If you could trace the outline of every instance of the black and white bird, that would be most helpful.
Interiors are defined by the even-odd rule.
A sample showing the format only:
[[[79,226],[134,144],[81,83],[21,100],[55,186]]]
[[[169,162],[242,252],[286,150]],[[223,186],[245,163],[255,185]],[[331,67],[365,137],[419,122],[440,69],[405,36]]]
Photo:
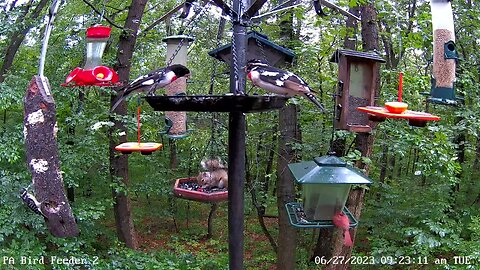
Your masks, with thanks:
[[[127,85],[123,87],[123,91],[119,95],[115,103],[112,107],[111,111],[114,111],[119,104],[124,99],[129,95],[134,92],[147,92],[148,95],[153,95],[157,89],[162,88],[173,82],[179,78],[184,77],[188,78],[190,76],[190,72],[188,68],[183,65],[179,64],[174,64],[167,67],[158,69],[151,72],[146,75],[142,75]]]
[[[27,206],[29,208],[34,212],[39,215],[44,216],[42,217],[47,218],[43,213],[41,210],[41,204],[35,197],[35,196],[29,193],[28,192],[26,188],[22,188],[20,192],[20,196],[22,200]]]
[[[270,92],[280,95],[284,95],[290,97],[298,95],[304,96],[308,99],[324,112],[326,112],[324,108],[316,98],[314,94],[315,93],[303,79],[291,72],[282,70],[271,66],[262,60],[254,59],[247,62],[245,69],[247,73],[247,77],[251,80],[254,85]]]

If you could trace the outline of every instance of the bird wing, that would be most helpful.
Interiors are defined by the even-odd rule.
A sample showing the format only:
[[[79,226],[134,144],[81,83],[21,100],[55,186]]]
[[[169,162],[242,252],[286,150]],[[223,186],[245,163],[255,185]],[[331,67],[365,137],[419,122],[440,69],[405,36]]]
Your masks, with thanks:
[[[137,89],[144,87],[148,87],[152,86],[155,81],[155,79],[160,77],[159,75],[163,73],[165,69],[166,68],[162,68],[155,70],[145,75],[143,75],[137,78],[130,83],[125,87],[125,90],[124,95],[128,95],[131,92]]]
[[[281,87],[285,87],[290,89],[299,93],[299,94],[307,92],[313,92],[305,81],[294,73],[282,70],[274,67],[268,66],[259,66],[252,69],[259,72],[260,79],[264,81]]]

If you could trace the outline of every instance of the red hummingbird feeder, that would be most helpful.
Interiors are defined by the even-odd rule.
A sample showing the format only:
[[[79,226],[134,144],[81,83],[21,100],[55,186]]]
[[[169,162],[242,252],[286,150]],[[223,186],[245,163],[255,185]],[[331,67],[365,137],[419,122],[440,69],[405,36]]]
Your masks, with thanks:
[[[64,84],[61,85],[66,87],[85,86],[114,86],[118,81],[118,74],[111,68],[101,65],[101,59],[109,37],[110,37],[111,28],[106,26],[99,25],[95,25],[86,29],[86,62],[83,69],[79,67],[75,68],[67,77]]]

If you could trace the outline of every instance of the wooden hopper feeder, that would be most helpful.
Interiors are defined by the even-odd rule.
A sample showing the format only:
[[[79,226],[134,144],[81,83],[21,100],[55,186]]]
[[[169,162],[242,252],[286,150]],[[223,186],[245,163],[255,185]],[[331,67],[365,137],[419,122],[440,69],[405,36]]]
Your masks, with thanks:
[[[223,189],[218,189],[218,191],[214,189],[210,191],[204,191],[200,189],[192,188],[185,188],[183,184],[193,183],[197,183],[196,177],[192,177],[188,178],[183,178],[177,179],[174,185],[173,191],[174,195],[180,198],[196,201],[200,202],[211,203],[219,202],[228,200],[228,192]]]
[[[335,128],[345,130],[356,132],[369,132],[373,129],[369,124],[368,116],[356,110],[357,107],[368,106],[373,106],[375,97],[375,85],[378,78],[375,72],[379,64],[386,61],[375,53],[360,52],[351,50],[339,49],[331,57],[330,62],[338,63],[338,86],[336,96]]]
[[[255,59],[262,59],[267,61],[270,65],[275,66],[282,65],[286,63],[292,63],[295,56],[293,52],[288,49],[278,45],[270,41],[267,36],[259,33],[255,31],[249,31],[247,34],[247,41],[248,43],[246,53],[246,60]],[[231,54],[232,44],[227,44],[225,45],[213,50],[208,53],[211,56],[216,58],[221,61],[225,62],[231,65],[231,60],[232,56]]]

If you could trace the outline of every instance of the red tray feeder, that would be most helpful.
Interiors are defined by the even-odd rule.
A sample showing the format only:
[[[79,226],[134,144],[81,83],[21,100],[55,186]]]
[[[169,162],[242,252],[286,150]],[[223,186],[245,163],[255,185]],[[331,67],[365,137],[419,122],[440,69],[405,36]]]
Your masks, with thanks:
[[[124,154],[129,154],[133,152],[139,152],[144,155],[148,155],[152,153],[152,152],[160,149],[163,145],[159,143],[155,143],[149,142],[145,143],[141,143],[141,128],[140,117],[141,111],[140,104],[137,109],[137,142],[126,142],[119,145],[115,147],[115,150],[122,152]]]
[[[189,178],[181,178],[176,180],[174,187],[173,192],[175,196],[181,198],[195,201],[208,203],[226,201],[228,200],[228,191],[206,192],[208,191],[188,189],[182,188],[182,184],[192,182],[196,183],[196,177],[191,177]]]
[[[421,127],[425,127],[427,121],[437,121],[441,119],[440,117],[433,115],[429,113],[416,111],[407,110],[409,104],[402,102],[403,86],[403,74],[401,71],[399,74],[398,97],[398,102],[389,102],[385,103],[385,107],[368,106],[364,107],[357,107],[357,110],[368,113],[369,115],[369,120],[379,122],[383,121],[387,118],[401,119],[405,119],[409,120],[409,125],[414,126]]]
[[[387,108],[383,107],[368,106],[366,107],[358,107],[357,110],[368,113],[368,114],[373,116],[372,120],[380,122],[387,118],[401,119],[405,119],[409,120],[409,125],[415,126],[424,127],[427,121],[437,121],[441,119],[440,117],[433,115],[429,113],[416,111],[407,110],[401,113],[396,113],[390,112]]]
[[[122,152],[124,154],[129,154],[133,152],[140,152],[141,154],[148,155],[157,150],[161,149],[163,145],[159,143],[149,143],[127,142],[119,145],[115,147],[115,150]]]
[[[96,25],[86,29],[86,62],[83,69],[78,67],[73,70],[67,77],[64,84],[60,86],[70,87],[81,86],[116,86],[119,79],[117,73],[111,68],[101,65],[101,61],[104,50],[109,37],[110,37],[111,28],[106,26]]]

